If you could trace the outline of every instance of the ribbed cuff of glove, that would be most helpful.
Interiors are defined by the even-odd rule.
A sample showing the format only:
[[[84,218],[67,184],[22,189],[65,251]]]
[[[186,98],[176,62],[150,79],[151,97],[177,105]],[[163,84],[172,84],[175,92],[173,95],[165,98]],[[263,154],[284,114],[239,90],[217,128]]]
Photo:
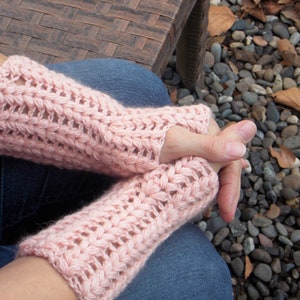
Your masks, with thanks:
[[[211,115],[210,109],[204,105],[197,105],[185,107],[165,107],[158,109],[149,108],[141,109],[126,108],[107,95],[84,86],[67,77],[49,70],[45,67],[25,57],[11,56],[0,68],[0,154],[31,160],[38,163],[50,164],[65,168],[78,169],[125,177],[155,169],[159,164],[159,159],[166,132],[175,125],[179,125],[197,133],[206,133]]]
[[[217,192],[218,186],[218,177],[206,161],[200,158],[185,158],[172,165],[161,165],[156,169],[143,175],[137,175],[116,185],[104,196],[80,211],[68,216],[34,236],[28,238],[21,243],[19,249],[18,256],[38,256],[47,259],[50,263],[65,279],[81,300],[103,299],[113,299],[121,293],[142,267],[153,252],[171,233],[211,204]]]

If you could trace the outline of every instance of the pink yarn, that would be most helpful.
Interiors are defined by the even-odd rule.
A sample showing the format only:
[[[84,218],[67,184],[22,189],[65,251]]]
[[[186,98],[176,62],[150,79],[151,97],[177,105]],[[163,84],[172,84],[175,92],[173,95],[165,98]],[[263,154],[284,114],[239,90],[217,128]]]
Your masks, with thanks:
[[[180,107],[171,107],[138,109],[126,108],[107,95],[84,86],[62,75],[49,70],[45,67],[25,57],[12,56],[0,67],[0,154],[31,160],[38,163],[51,164],[60,167],[98,172],[125,177],[155,169],[159,164],[159,157],[167,130],[176,125],[180,125],[198,133],[206,133],[211,113],[209,108],[204,105],[199,105]],[[18,79],[25,81],[24,85],[15,84]]]
[[[66,217],[36,235],[26,238],[20,245],[18,256],[36,255],[47,259],[56,270],[62,275],[81,300],[112,299],[119,295],[142,267],[153,252],[171,233],[204,209],[213,201],[218,189],[218,176],[204,159],[191,157],[181,159],[170,165],[159,164],[159,157],[166,131],[177,124],[197,133],[206,133],[211,113],[208,107],[201,105],[185,107],[166,107],[159,109],[139,109],[125,108],[107,95],[93,90],[59,74],[53,72],[26,57],[12,56],[0,67],[0,154],[73,169],[80,169],[120,176],[134,176],[117,184],[102,197],[80,211]],[[26,83],[20,85],[15,82],[20,79]]]
[[[33,255],[46,258],[55,269],[62,275],[81,300],[113,299],[119,295],[142,267],[159,244],[163,241],[175,230],[211,204],[218,189],[218,177],[205,160],[191,157],[179,160],[173,165],[161,165],[154,170],[142,175],[138,175],[118,183],[102,197],[80,211],[68,216],[34,236],[28,238],[20,244],[18,256],[29,256]]]

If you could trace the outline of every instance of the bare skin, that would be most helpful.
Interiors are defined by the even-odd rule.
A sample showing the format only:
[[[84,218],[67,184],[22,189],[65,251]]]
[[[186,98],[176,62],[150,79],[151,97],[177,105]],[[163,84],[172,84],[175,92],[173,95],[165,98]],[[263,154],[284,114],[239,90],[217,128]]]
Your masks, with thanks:
[[[207,136],[192,133],[186,129],[176,126],[170,129],[167,133],[160,159],[161,163],[169,163],[182,157],[191,155],[200,156],[210,161],[211,166],[220,175],[220,188],[218,196],[218,204],[221,216],[226,221],[230,221],[233,219],[239,198],[241,173],[245,163],[242,158],[246,150],[245,145],[252,139],[257,129],[252,121],[243,121],[228,127],[221,131],[216,122],[211,119]],[[15,260],[0,270],[0,292],[2,299],[13,300],[46,300],[51,299],[76,300],[76,296],[74,292],[60,274],[49,264],[47,260],[37,257],[24,257]],[[0,66],[8,58],[0,54]]]
[[[37,257],[26,257],[22,258],[18,258],[11,263],[0,269],[0,287],[1,299],[12,300],[51,300],[55,299],[68,300],[76,300],[76,296],[73,290],[69,286],[62,276],[49,264],[47,260]]]

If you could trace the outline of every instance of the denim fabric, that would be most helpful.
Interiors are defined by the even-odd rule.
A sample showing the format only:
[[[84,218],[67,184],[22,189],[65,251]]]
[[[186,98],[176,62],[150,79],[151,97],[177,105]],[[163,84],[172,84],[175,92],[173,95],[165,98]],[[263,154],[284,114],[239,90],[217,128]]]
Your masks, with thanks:
[[[114,179],[101,175],[77,171],[64,170],[50,166],[38,165],[27,161],[5,157],[0,157],[0,231],[1,235],[0,244],[0,267],[13,260],[17,247],[9,244],[13,244],[23,235],[37,231],[46,224],[92,201],[113,183]],[[201,231],[192,224],[187,224],[171,235],[152,255],[142,270],[117,300],[149,299],[153,300],[204,299],[232,299],[230,274],[227,266]],[[83,84],[107,93],[127,106],[145,106],[160,107],[170,104],[168,94],[160,79],[147,70],[133,63],[115,59],[95,59],[77,62],[71,62],[47,66],[52,69],[75,79]]]
[[[149,106],[154,107],[158,107],[170,105],[170,100],[166,89],[161,80],[150,71],[136,64],[128,61],[117,59],[106,58],[104,59],[95,59],[80,61],[56,64],[48,66],[51,69],[65,74],[81,83],[94,89],[99,90],[108,94],[121,103],[126,106],[135,107],[145,107]]]
[[[198,227],[193,224],[188,223],[172,234],[151,256],[143,268],[117,299],[120,300],[183,300],[226,300],[233,299],[231,283],[231,277],[227,266],[225,262],[218,254],[212,245]]]

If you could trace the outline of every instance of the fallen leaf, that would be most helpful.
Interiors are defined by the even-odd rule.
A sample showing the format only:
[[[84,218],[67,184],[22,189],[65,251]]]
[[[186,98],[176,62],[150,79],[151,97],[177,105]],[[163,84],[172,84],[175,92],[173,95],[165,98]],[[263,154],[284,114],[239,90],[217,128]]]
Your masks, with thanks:
[[[282,145],[279,145],[279,149],[278,151],[272,147],[270,145],[270,150],[271,156],[277,159],[278,163],[281,168],[293,168],[298,167],[300,166],[300,162],[299,160],[289,149]]]
[[[246,280],[251,274],[254,268],[254,266],[250,260],[251,259],[247,256],[245,256],[245,271],[244,275]]]
[[[241,61],[248,62],[252,64],[255,64],[259,58],[257,54],[253,52],[250,52],[244,49],[232,48],[233,53],[234,52],[236,60]]]
[[[260,4],[262,4],[262,8],[265,14],[268,15],[277,15],[281,10],[283,6],[278,3],[276,3],[272,1],[264,1]]]
[[[286,90],[279,91],[275,93],[272,94],[273,99],[274,97],[275,102],[280,103],[293,108],[299,111],[300,109],[300,89],[296,87],[293,87]]]
[[[298,31],[300,31],[300,3],[299,3],[294,6],[296,7],[285,7],[281,12],[284,17],[291,20],[295,22],[295,26],[297,27]]]
[[[264,22],[266,21],[266,16],[261,6],[260,1],[261,0],[244,0],[243,4],[241,8],[244,11],[244,15],[248,15],[248,14],[261,21]]]
[[[288,39],[279,39],[277,43],[277,47],[280,54],[283,58],[282,64],[286,66],[292,66],[299,67],[300,65],[300,56],[298,56],[295,48],[293,44],[292,45]]]
[[[170,94],[170,99],[173,104],[175,104],[177,101],[177,89],[173,88],[175,89],[171,89]]]
[[[210,36],[218,36],[230,29],[236,20],[237,19],[229,8],[225,6],[221,6],[211,5],[209,9],[208,26],[208,31],[210,34]]]

